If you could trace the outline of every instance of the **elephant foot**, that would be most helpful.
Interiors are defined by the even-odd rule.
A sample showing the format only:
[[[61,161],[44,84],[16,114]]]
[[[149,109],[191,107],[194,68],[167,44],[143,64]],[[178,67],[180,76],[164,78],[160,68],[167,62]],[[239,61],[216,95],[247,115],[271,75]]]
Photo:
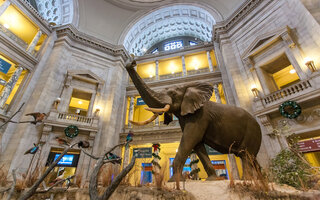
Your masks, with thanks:
[[[176,175],[174,175],[167,181],[170,182],[176,182]],[[182,175],[180,177],[180,181],[185,181],[185,177],[184,179]]]
[[[206,181],[213,181],[220,180],[219,177],[215,176],[216,175],[213,175],[209,176],[207,179],[206,177]]]

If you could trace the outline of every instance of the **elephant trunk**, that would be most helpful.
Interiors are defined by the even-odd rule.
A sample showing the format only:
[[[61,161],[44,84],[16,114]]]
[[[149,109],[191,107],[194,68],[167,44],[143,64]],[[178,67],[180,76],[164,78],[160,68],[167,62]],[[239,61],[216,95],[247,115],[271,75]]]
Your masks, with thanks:
[[[171,99],[169,96],[158,93],[149,88],[146,84],[138,74],[132,65],[130,67],[126,67],[126,71],[127,70],[130,77],[139,93],[144,101],[149,107],[156,108],[163,108],[165,105],[170,104],[171,104]]]

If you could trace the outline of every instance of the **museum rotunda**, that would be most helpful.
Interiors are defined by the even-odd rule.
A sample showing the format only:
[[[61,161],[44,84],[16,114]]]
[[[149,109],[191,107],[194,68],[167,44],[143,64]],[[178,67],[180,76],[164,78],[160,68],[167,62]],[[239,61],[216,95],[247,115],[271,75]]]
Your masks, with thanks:
[[[130,184],[136,181],[142,184],[153,183],[154,157],[161,158],[158,164],[167,169],[163,178],[168,181],[173,174],[172,162],[177,154],[182,133],[177,116],[173,116],[173,121],[167,125],[164,114],[143,127],[130,122],[146,121],[153,115],[136,88],[125,67],[133,58],[136,62],[135,70],[144,82],[154,91],[168,90],[197,82],[210,84],[213,89],[210,101],[240,107],[249,112],[259,123],[262,133],[262,142],[257,158],[262,168],[268,168],[271,160],[282,150],[288,147],[287,137],[298,136],[299,151],[312,166],[320,168],[320,2],[316,0],[182,0],[178,1],[170,0],[0,0],[0,169],[15,170],[17,174],[27,174],[38,168],[45,169],[65,150],[57,138],[65,138],[70,143],[82,140],[89,141],[90,147],[85,151],[98,156],[115,145],[126,141],[128,133],[133,133],[133,141],[115,152],[122,158],[121,168],[128,165],[132,156],[137,158]],[[63,173],[64,177],[76,175],[83,185],[87,184],[96,161],[78,148],[72,148],[53,170],[52,180]],[[206,150],[217,175],[223,179],[243,177],[241,159],[233,154],[224,154],[206,145]],[[202,180],[208,178],[203,165],[198,162],[198,177]],[[191,172],[194,161],[190,156],[183,167],[183,172]],[[37,152],[24,154],[31,147],[41,148]],[[43,119],[38,118],[42,112]]]

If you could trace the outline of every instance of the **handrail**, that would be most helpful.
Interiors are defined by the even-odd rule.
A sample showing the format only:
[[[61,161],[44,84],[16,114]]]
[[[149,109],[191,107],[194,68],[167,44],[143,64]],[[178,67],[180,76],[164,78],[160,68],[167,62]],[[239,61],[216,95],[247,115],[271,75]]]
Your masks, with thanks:
[[[91,125],[93,121],[93,117],[89,117],[78,115],[71,114],[65,113],[58,113],[58,119],[67,120],[73,121],[76,122],[83,123]]]
[[[266,104],[269,104],[278,100],[285,98],[294,94],[299,93],[307,89],[312,87],[312,86],[309,80],[304,80],[306,81],[301,81],[297,83],[282,89],[272,93],[268,95],[263,98],[263,102]]]

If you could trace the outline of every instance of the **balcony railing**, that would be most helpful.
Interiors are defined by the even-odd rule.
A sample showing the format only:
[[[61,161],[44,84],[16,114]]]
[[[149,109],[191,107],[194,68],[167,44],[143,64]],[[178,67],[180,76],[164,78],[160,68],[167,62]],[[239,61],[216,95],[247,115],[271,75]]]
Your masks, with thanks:
[[[61,113],[56,110],[51,110],[47,119],[48,122],[53,123],[68,125],[77,125],[90,128],[97,128],[98,126],[98,118],[96,117],[90,117],[72,114],[66,113]]]
[[[167,127],[179,127],[179,121],[177,120],[172,121],[169,125],[162,124],[164,123],[162,122],[161,122],[157,124],[155,124],[155,122],[147,124],[147,125],[142,126],[138,126],[132,125],[133,126],[127,125],[125,127],[126,129],[130,129],[129,128],[136,130],[147,129],[152,129],[154,128],[159,129]]]
[[[206,73],[210,72],[210,70],[207,66],[206,68],[202,68],[197,70],[191,70],[187,71],[187,75],[192,75]]]
[[[28,45],[28,44],[21,39],[13,33],[8,29],[4,27],[4,26],[0,24],[0,31],[4,33],[7,36],[13,40],[24,49],[27,49]]]
[[[303,92],[312,87],[312,86],[309,80],[304,80],[306,81],[300,81],[300,82],[293,85],[289,86],[285,88],[270,94],[263,98],[263,102],[266,104],[270,104],[279,100],[282,100],[288,97],[292,97],[297,94],[299,94],[299,95]]]
[[[86,124],[91,125],[93,120],[93,118],[91,117],[81,116],[72,114],[64,113],[59,113],[58,115],[58,119],[67,120],[74,122],[77,122]]]
[[[161,75],[159,76],[160,80],[171,79],[171,78],[182,77],[183,73],[182,72],[178,72],[178,73],[163,75]]]

